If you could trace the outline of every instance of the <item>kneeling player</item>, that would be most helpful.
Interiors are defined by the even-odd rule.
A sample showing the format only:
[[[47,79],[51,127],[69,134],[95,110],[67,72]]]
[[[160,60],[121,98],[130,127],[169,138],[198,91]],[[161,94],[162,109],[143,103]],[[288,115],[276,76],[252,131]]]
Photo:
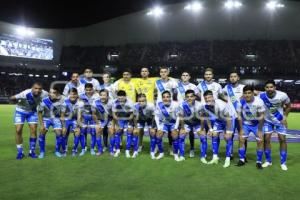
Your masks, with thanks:
[[[16,159],[20,160],[24,157],[23,148],[23,141],[22,132],[25,121],[26,120],[28,124],[30,131],[30,135],[29,144],[30,148],[29,153],[29,157],[33,158],[37,158],[35,151],[37,136],[37,127],[38,119],[36,110],[38,106],[42,99],[46,97],[48,93],[42,89],[42,85],[39,83],[34,83],[31,89],[28,89],[18,94],[11,97],[10,100],[17,101],[14,117],[14,121],[16,132],[16,140],[17,154]]]
[[[173,141],[173,149],[174,159],[179,162],[178,151],[179,147],[178,140],[178,127],[179,119],[177,116],[178,108],[178,104],[175,102],[171,100],[171,94],[169,91],[166,91],[162,92],[162,101],[157,102],[155,114],[155,119],[156,125],[158,130],[156,134],[156,142],[158,147],[159,153],[158,157],[155,159],[159,159],[163,158],[164,154],[162,139],[164,133],[168,133],[171,132],[171,134]]]
[[[102,155],[103,153],[102,139],[103,133],[104,128],[107,128],[110,139],[111,146],[110,149],[110,154],[113,155],[113,143],[114,137],[112,128],[112,102],[109,98],[109,94],[108,90],[104,89],[103,89],[99,91],[100,99],[95,100],[92,105],[92,110],[93,118],[95,122],[96,132],[96,141],[98,152],[95,154],[98,156]]]
[[[239,155],[240,159],[236,166],[241,166],[245,165],[245,159],[246,155],[245,146],[245,141],[249,136],[250,133],[253,133],[255,135],[257,142],[257,150],[256,152],[257,156],[257,160],[256,165],[258,169],[262,169],[263,144],[263,138],[262,129],[264,121],[264,114],[265,110],[263,102],[259,97],[254,97],[254,90],[252,86],[245,86],[243,89],[243,98],[241,98],[240,102],[237,106],[238,116],[238,120],[239,124],[242,129],[239,133]]]
[[[80,130],[77,121],[77,117],[79,110],[79,109],[82,105],[84,103],[80,101],[78,97],[78,93],[76,88],[71,88],[69,92],[69,97],[66,99],[64,101],[61,108],[61,118],[63,130],[62,128],[62,138],[63,138],[62,142],[63,156],[66,156],[67,150],[67,140],[68,142],[69,133],[74,133],[74,143],[72,151],[72,156],[75,156],[77,152],[77,148],[80,140],[80,137],[84,137],[84,135],[80,136]],[[83,149],[85,146],[83,142],[82,147]],[[84,138],[83,140],[81,139],[84,143]]]
[[[90,133],[91,137],[91,147],[90,151],[91,155],[96,155],[96,153],[94,149],[95,148],[96,138],[95,123],[92,116],[92,103],[97,99],[99,99],[99,94],[94,92],[93,85],[90,83],[86,83],[84,87],[85,87],[85,91],[84,93],[80,95],[80,99],[84,102],[83,103],[79,110],[78,119],[79,124],[80,128],[80,134],[85,136],[86,137],[81,137],[81,139],[85,140],[85,147],[78,156],[82,156],[85,154],[86,150],[87,138],[87,134]]]
[[[204,97],[205,103],[202,111],[211,117],[216,119],[215,120],[213,127],[212,126],[210,122],[210,120],[206,120],[209,128],[209,133],[212,137],[213,158],[212,159],[208,164],[217,164],[219,160],[218,154],[219,148],[218,142],[220,133],[225,133],[224,137],[227,143],[226,146],[226,156],[225,163],[222,167],[226,168],[230,166],[230,159],[232,146],[232,142],[231,138],[233,133],[232,129],[231,129],[233,121],[233,116],[229,112],[228,104],[227,104],[223,101],[219,99],[214,100],[213,93],[209,90],[208,90],[204,92]]]
[[[152,159],[155,159],[155,152],[154,154],[156,142],[155,135],[155,129],[153,128],[154,120],[154,111],[155,109],[154,104],[150,103],[147,102],[146,95],[144,94],[139,94],[138,97],[138,101],[135,105],[134,116],[134,137],[138,137],[138,136],[143,134],[144,130],[147,129],[149,130],[150,140],[150,154]],[[133,157],[136,157],[138,154],[138,145],[137,145],[135,146],[134,147],[134,152]]]
[[[191,132],[192,130],[192,134],[196,134],[194,133],[200,134],[200,121],[201,103],[197,101],[196,100],[196,96],[194,90],[187,90],[185,93],[185,101],[182,101],[179,106],[179,110],[180,126],[181,127],[179,135],[179,150],[180,154],[179,161],[181,161],[185,160],[184,155],[186,134]]]
[[[114,155],[114,157],[118,157],[120,155],[120,151],[121,137],[124,132],[126,132],[127,137],[126,146],[126,150],[125,152],[126,158],[130,158],[130,149],[133,138],[134,146],[139,144],[138,143],[138,137],[136,137],[136,136],[132,138],[133,128],[133,116],[134,106],[131,100],[129,100],[126,96],[126,92],[123,90],[119,90],[117,93],[117,98],[113,103],[112,110],[113,114],[113,118],[115,122],[116,129],[115,136],[115,147],[116,151]]]
[[[61,106],[63,103],[64,99],[62,95],[60,95],[58,89],[54,87],[54,88],[50,89],[49,96],[49,97],[44,98],[38,107],[38,117],[40,125],[40,130],[39,141],[40,151],[39,158],[44,158],[45,154],[45,138],[46,134],[51,126],[52,126],[56,135],[55,156],[58,157],[62,157],[60,150],[62,142],[62,125],[60,119]]]

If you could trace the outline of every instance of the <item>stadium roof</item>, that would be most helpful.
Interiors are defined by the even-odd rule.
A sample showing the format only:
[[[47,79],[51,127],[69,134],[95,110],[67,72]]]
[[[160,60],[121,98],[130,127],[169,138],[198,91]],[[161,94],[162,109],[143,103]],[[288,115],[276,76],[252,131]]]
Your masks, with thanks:
[[[104,0],[76,1],[69,1],[63,0],[59,1],[53,0],[10,0],[8,1],[1,1],[0,12],[0,21],[16,24],[23,24],[30,27],[41,28],[71,28],[87,26],[134,12],[146,9],[158,3],[163,5],[173,3],[184,2],[184,0],[122,0],[120,1]]]

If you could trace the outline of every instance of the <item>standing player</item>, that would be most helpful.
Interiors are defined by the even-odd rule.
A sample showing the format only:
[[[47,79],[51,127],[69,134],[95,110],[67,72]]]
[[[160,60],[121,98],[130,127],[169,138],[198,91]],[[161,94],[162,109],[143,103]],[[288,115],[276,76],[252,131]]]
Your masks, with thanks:
[[[82,93],[84,91],[80,91],[81,87],[80,88],[79,75],[78,73],[72,73],[71,79],[65,86],[64,91],[63,89],[63,94],[64,96],[68,96],[69,93],[72,88],[76,88],[78,93]]]
[[[107,128],[110,139],[110,146],[111,144],[110,150],[110,154],[113,155],[113,151],[114,137],[112,128],[112,102],[109,98],[109,93],[107,90],[103,89],[99,91],[100,98],[94,101],[92,105],[92,110],[93,118],[95,122],[96,126],[96,140],[98,151],[96,155],[98,156],[102,155],[103,151],[102,144],[102,137],[104,129]]]
[[[46,134],[51,126],[52,126],[56,135],[55,156],[58,157],[62,157],[60,150],[61,149],[62,141],[62,123],[61,125],[60,117],[61,107],[64,101],[64,99],[62,95],[60,95],[58,88],[54,87],[50,89],[49,96],[43,99],[39,105],[38,108],[38,116],[40,127],[39,143],[40,149],[40,153],[39,158],[44,158],[45,154],[45,146],[46,142],[45,138]]]
[[[102,75],[103,84],[101,85],[100,86],[100,90],[103,89],[107,90],[109,93],[109,98],[113,99],[115,97],[113,93],[114,93],[113,90],[113,84],[111,84],[111,74],[108,72],[104,72]]]
[[[170,95],[171,93],[171,98],[173,98],[174,94],[175,92],[176,94],[177,83],[175,80],[170,78],[169,75],[170,72],[168,67],[161,67],[160,70],[160,79],[156,80],[155,84],[157,93],[157,102],[163,101],[162,100],[162,93],[165,91],[169,91]]]
[[[162,93],[165,91],[169,91],[170,95],[171,93],[171,98],[172,100],[175,93],[176,93],[177,83],[174,79],[169,78],[169,74],[170,72],[168,67],[161,67],[160,70],[160,79],[156,80],[157,101],[157,102],[161,102],[162,100]],[[172,146],[172,137],[169,133],[168,135],[169,144],[170,150],[170,155],[173,155]]]
[[[139,94],[138,97],[138,101],[135,105],[134,110],[134,132],[133,132],[135,136],[141,135],[140,133],[144,131],[145,129],[149,130],[150,140],[150,154],[152,159],[156,159],[154,154],[156,142],[155,135],[155,130],[153,126],[154,124],[154,117],[155,107],[153,103],[151,103],[147,102],[146,95],[144,94]],[[137,152],[133,154],[137,156]],[[143,138],[139,138],[140,140]],[[136,152],[136,148],[135,146],[135,150]]]
[[[138,145],[138,137],[134,136],[135,137],[132,137],[133,129],[133,118],[134,106],[131,100],[127,98],[126,93],[125,91],[121,90],[117,92],[117,98],[113,103],[112,111],[113,113],[113,118],[115,122],[116,127],[115,138],[115,147],[116,151],[114,155],[114,157],[118,157],[120,154],[120,150],[121,136],[123,133],[127,133],[126,150],[125,152],[126,158],[130,158],[130,148],[133,141],[135,147],[136,146]]]
[[[149,69],[146,67],[142,67],[141,70],[141,78],[136,79],[135,82],[135,87],[138,95],[139,94],[144,94],[148,103],[154,103],[155,82],[158,79],[156,78],[150,78],[149,75]],[[139,152],[142,151],[143,137],[144,133],[143,128],[140,132],[139,139]]]
[[[10,100],[12,101],[16,101],[17,103],[14,116],[14,122],[16,131],[15,140],[16,140],[17,154],[16,159],[20,160],[24,157],[23,148],[23,141],[22,132],[25,120],[27,121],[30,130],[30,134],[29,145],[30,146],[29,155],[32,158],[37,158],[35,151],[37,136],[37,127],[38,119],[36,109],[42,99],[48,95],[48,93],[42,89],[42,85],[37,82],[33,84],[31,89],[24,90],[24,91],[11,97]]]
[[[204,104],[203,111],[210,119],[214,118],[214,125],[211,125],[211,123],[209,119],[207,121],[206,119],[209,130],[209,133],[212,137],[213,159],[207,164],[217,164],[219,160],[218,154],[219,148],[218,140],[219,140],[220,133],[225,133],[223,138],[227,141],[226,148],[226,156],[225,163],[222,167],[226,168],[230,166],[230,158],[232,145],[232,141],[231,139],[233,132],[231,128],[232,122],[232,114],[229,109],[227,104],[223,101],[219,99],[214,99],[213,92],[209,90],[208,90],[203,94],[205,102]],[[202,127],[202,131],[203,133],[203,129]]]
[[[221,95],[222,97],[222,88],[220,84],[213,81],[214,74],[213,73],[213,69],[211,68],[206,68],[204,74],[204,80],[197,85],[199,86],[197,86],[201,94],[201,101],[204,102],[204,99],[203,95],[205,91],[210,90],[213,94],[214,99],[218,99]]]
[[[111,74],[108,72],[104,72],[102,77],[103,83],[104,84],[100,85],[100,90],[104,89],[108,91],[109,92],[109,96],[110,100],[114,100],[112,99],[115,97],[113,89],[113,84],[111,84]],[[108,146],[108,130],[106,125],[103,131],[103,138],[104,146],[103,151],[105,151]]]
[[[287,145],[286,141],[287,123],[287,118],[290,111],[291,106],[290,104],[290,100],[286,93],[276,90],[276,86],[274,80],[270,80],[265,83],[265,92],[260,93],[260,97],[263,101],[266,109],[265,122],[263,129],[265,138],[265,150],[266,162],[261,166],[267,167],[272,165],[271,152],[271,137],[272,133],[277,133],[280,145],[280,151],[281,169],[285,171],[288,169],[286,164],[287,156]]]
[[[184,101],[185,99],[185,92],[188,90],[193,90],[195,95],[200,97],[200,93],[199,90],[196,85],[193,84],[189,82],[189,81],[191,77],[189,73],[185,71],[184,71],[181,76],[181,81],[178,82],[177,91],[177,99],[179,102],[180,103]],[[190,148],[190,157],[194,157],[194,132],[190,131],[192,132],[189,132]]]
[[[81,86],[80,91],[84,92],[85,88],[85,84],[89,83],[93,85],[93,89],[94,91],[99,90],[100,90],[100,85],[98,80],[94,78],[93,77],[93,71],[91,69],[87,68],[84,71],[84,75],[79,79]]]
[[[80,136],[80,130],[77,122],[78,116],[79,108],[83,106],[83,102],[79,100],[79,98],[78,93],[76,88],[71,88],[68,94],[68,98],[65,99],[62,105],[61,110],[62,133],[62,138],[63,136],[62,143],[62,148],[64,153],[63,156],[66,156],[67,150],[68,138],[70,133],[74,133],[74,145],[72,151],[72,156],[75,156],[77,152],[77,147],[79,143],[80,139],[80,137],[84,137],[84,135]],[[84,147],[84,144],[81,146]]]
[[[160,159],[164,157],[164,153],[162,141],[162,136],[163,138],[164,133],[172,133],[170,134],[173,140],[173,151],[174,159],[179,162],[178,152],[179,148],[178,139],[178,127],[179,119],[177,116],[178,108],[178,104],[171,99],[171,94],[169,91],[165,91],[163,92],[162,93],[162,101],[158,101],[156,105],[155,116],[155,120],[157,128],[156,141],[158,147],[159,153],[158,157],[156,157],[156,159]]]
[[[237,110],[238,103],[243,94],[243,89],[245,85],[239,83],[240,78],[237,72],[235,71],[231,71],[229,77],[229,82],[223,89],[223,96],[224,100],[226,100],[229,105],[229,110],[230,108],[231,112],[235,114],[235,118],[233,126],[233,131],[232,144],[234,144],[234,133],[237,129],[238,133],[240,131],[240,127],[238,122],[237,119],[237,113],[236,108]],[[245,149],[246,151],[247,144],[245,140]],[[233,154],[233,147],[232,149],[232,156]]]
[[[81,94],[80,96],[80,100],[83,101],[82,107],[79,108],[78,120],[80,128],[81,135],[83,135],[86,137],[81,137],[81,139],[85,139],[85,147],[87,147],[86,143],[87,138],[87,134],[90,133],[91,135],[91,147],[90,151],[91,155],[96,155],[94,149],[96,141],[96,138],[95,123],[92,116],[92,104],[95,100],[99,99],[99,94],[94,92],[93,85],[90,83],[86,83],[85,86],[85,93]],[[86,149],[82,149],[81,154],[80,152],[79,156],[83,156],[85,153]]]
[[[115,82],[113,87],[116,92],[116,93],[121,90],[125,91],[125,94],[126,92],[128,98],[133,102],[136,102],[136,92],[135,85],[131,79],[132,74],[130,69],[125,69],[123,72],[123,78]]]
[[[197,101],[196,100],[196,95],[194,90],[187,90],[185,93],[185,101],[182,101],[179,106],[180,127],[181,127],[179,135],[179,148],[180,154],[179,161],[181,161],[185,160],[184,155],[185,144],[185,140],[186,134],[192,132],[193,135],[195,133],[200,134],[200,113],[202,109],[201,103]]]
[[[256,152],[257,156],[257,160],[256,165],[257,169],[262,169],[263,144],[263,136],[262,129],[264,121],[264,114],[265,110],[263,101],[258,97],[254,97],[254,90],[252,86],[245,86],[243,89],[243,98],[241,98],[236,108],[238,112],[238,120],[240,127],[242,127],[239,133],[239,155],[240,159],[236,166],[241,166],[245,165],[246,152],[245,145],[245,139],[247,139],[252,132],[255,136],[257,141],[257,148]]]

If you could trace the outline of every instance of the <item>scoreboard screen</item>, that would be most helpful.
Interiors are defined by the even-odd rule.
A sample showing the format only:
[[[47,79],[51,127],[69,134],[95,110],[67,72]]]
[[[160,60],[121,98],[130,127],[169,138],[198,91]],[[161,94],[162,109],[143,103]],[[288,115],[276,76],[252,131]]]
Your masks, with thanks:
[[[53,40],[36,38],[28,38],[19,36],[11,35],[0,35],[0,55],[3,56],[19,57],[26,58],[34,59],[47,60],[52,60],[53,58]]]

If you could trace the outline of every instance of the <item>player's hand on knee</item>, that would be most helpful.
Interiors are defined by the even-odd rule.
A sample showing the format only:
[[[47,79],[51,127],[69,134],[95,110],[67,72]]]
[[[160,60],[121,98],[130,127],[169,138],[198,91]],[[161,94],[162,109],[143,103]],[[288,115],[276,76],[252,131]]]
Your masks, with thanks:
[[[43,124],[40,128],[40,133],[45,134],[46,134],[47,131],[44,125]]]
[[[180,128],[180,134],[185,135],[186,134],[186,130],[182,128],[181,130]]]
[[[74,133],[75,135],[79,135],[80,133],[80,128],[78,127],[74,129]]]

